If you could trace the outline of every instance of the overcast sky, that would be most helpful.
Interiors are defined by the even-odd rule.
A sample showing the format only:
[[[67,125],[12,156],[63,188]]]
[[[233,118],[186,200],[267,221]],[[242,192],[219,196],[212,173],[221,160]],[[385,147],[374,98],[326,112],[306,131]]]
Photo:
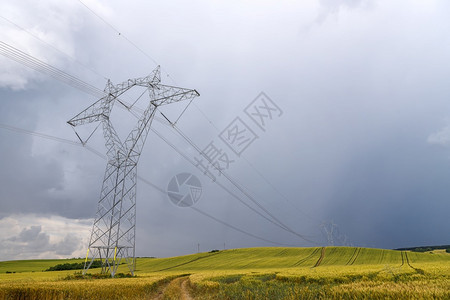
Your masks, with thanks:
[[[212,142],[233,160],[226,171],[273,215],[298,233],[307,236],[313,243],[278,228],[243,205],[183,158],[155,134],[150,131],[138,168],[138,175],[165,191],[173,176],[186,172],[198,176],[203,189],[201,197],[194,207],[236,228],[276,243],[301,246],[330,245],[326,232],[334,230],[333,243],[368,247],[391,248],[449,243],[450,177],[450,38],[450,4],[446,1],[331,0],[307,1],[130,1],[82,0],[92,11],[76,0],[14,1],[0,0],[0,41],[15,47],[100,89],[104,88],[107,78],[115,83],[146,76],[159,64],[162,68],[162,83],[195,89],[201,94],[179,119],[178,127],[203,150]],[[6,125],[77,142],[77,136],[66,122],[97,99],[88,94],[0,55],[0,180],[0,260],[53,257],[81,257],[85,254],[107,161],[82,147],[5,129]],[[172,256],[196,252],[199,243],[201,250],[276,245],[239,232],[192,209],[175,206],[163,192],[139,180],[136,249],[138,256]],[[254,140],[238,155],[219,137],[233,122],[243,122],[254,134]],[[272,100],[273,115],[261,127],[245,113],[262,91]],[[191,159],[200,155],[170,127],[155,119],[152,126]],[[119,134],[124,134],[133,126],[125,120],[126,112],[118,110],[114,125]],[[162,109],[169,119],[176,120],[188,103],[179,103]],[[104,154],[106,149],[99,129],[88,142],[89,146]],[[222,176],[216,179],[250,205],[255,206]],[[80,134],[88,134],[90,128],[80,128]]]

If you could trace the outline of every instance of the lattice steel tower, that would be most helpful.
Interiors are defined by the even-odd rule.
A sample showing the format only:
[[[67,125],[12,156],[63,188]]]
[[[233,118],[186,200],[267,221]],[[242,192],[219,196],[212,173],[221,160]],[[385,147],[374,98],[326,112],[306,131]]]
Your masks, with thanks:
[[[96,215],[92,230],[83,273],[87,271],[96,259],[100,259],[102,263],[102,273],[110,273],[113,278],[120,263],[124,258],[132,275],[135,271],[136,199],[137,165],[156,110],[160,106],[194,98],[200,95],[196,90],[176,87],[161,84],[160,71],[159,65],[149,76],[143,78],[131,79],[117,85],[112,85],[109,80],[104,91],[106,95],[67,122],[73,127],[94,122],[102,123],[108,159]],[[119,97],[134,87],[143,87],[148,90],[149,98],[148,106],[139,118],[138,123],[128,135],[124,142],[121,141],[110,120],[110,113],[116,101],[120,101]]]

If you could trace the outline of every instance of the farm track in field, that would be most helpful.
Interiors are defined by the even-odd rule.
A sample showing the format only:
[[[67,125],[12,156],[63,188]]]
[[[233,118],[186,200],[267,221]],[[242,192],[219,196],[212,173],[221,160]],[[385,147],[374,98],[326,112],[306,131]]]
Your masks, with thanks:
[[[181,288],[181,299],[184,300],[191,300],[193,299],[190,295],[188,291],[187,285],[189,278],[187,278],[182,281],[180,286]]]
[[[410,260],[408,256],[406,251],[404,252],[407,264],[410,268],[414,269],[417,273],[422,274],[424,274],[424,271],[421,269],[415,267],[411,265]]]
[[[383,260],[385,256],[386,252],[387,251],[383,250],[382,251],[380,255],[379,262],[377,263],[382,263]]]
[[[409,258],[406,251],[401,251],[402,261],[401,267],[402,266],[406,263],[406,265],[407,265],[411,268],[415,270],[417,269],[415,268],[411,265],[411,264],[409,260]]]
[[[298,266],[305,262],[311,258],[315,255],[320,251],[320,248],[316,248],[312,253],[296,262],[297,263],[293,264],[293,267]]]
[[[321,254],[318,260],[314,266],[312,267],[314,268],[320,266],[320,265],[323,260],[325,256],[325,248],[327,247],[322,247],[321,252]]]
[[[216,253],[209,255],[195,258],[189,261],[173,266],[165,268],[158,270],[154,271],[156,272],[165,271],[176,268],[178,267],[187,265],[193,263],[202,259],[208,258],[212,256],[216,255],[219,253]]]
[[[355,262],[361,250],[361,248],[357,247],[359,248],[355,248],[355,250],[350,258],[346,264],[347,265],[353,265]]]
[[[406,251],[404,252],[406,261],[408,266],[414,269],[415,268],[411,265],[407,254]]]
[[[190,300],[194,299],[190,296],[187,285],[189,280],[189,276],[184,276],[182,277],[178,277],[172,280],[166,284],[158,294],[155,297],[151,298],[155,300],[170,299]]]
[[[169,284],[168,282],[156,296],[151,299],[155,300],[162,300]]]
[[[404,265],[404,259],[405,261],[404,256],[404,251],[399,252],[401,253],[401,259],[402,263],[401,263],[400,267]]]

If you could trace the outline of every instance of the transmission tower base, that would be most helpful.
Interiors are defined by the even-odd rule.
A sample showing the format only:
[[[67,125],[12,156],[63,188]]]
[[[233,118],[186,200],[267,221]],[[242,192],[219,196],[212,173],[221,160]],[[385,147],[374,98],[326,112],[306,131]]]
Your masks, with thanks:
[[[87,271],[92,265],[96,261],[101,261],[101,274],[111,274],[111,278],[116,275],[119,265],[126,264],[132,276],[134,276],[135,266],[135,260],[134,253],[129,254],[130,250],[133,252],[133,247],[127,246],[108,247],[104,246],[97,246],[93,247],[90,247],[87,254],[83,271],[83,275],[85,275]]]

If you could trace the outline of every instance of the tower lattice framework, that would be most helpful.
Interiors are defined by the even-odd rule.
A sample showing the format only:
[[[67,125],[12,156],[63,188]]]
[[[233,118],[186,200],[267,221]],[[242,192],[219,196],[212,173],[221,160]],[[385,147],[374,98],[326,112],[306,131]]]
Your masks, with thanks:
[[[73,127],[94,122],[101,122],[107,151],[107,163],[95,220],[93,225],[85,262],[83,274],[87,271],[95,260],[100,260],[102,264],[102,273],[110,273],[113,278],[119,265],[125,260],[131,272],[134,276],[135,266],[136,210],[137,165],[156,110],[160,106],[194,98],[200,94],[195,90],[161,84],[160,70],[159,65],[148,77],[128,80],[115,86],[109,80],[104,90],[105,96],[100,99],[67,122]],[[120,101],[119,97],[135,86],[147,88],[150,101],[145,110],[139,118],[137,124],[122,143],[110,120],[110,114],[116,101]]]

